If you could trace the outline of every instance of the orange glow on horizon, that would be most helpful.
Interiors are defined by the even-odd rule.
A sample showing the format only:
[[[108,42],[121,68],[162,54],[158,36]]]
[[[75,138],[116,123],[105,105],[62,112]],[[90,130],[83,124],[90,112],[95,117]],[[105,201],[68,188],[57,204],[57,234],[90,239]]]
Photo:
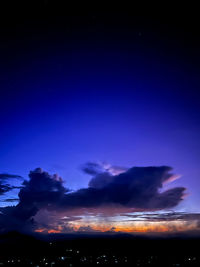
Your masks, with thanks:
[[[61,233],[61,231],[59,230],[51,229],[46,232],[50,233]]]
[[[35,232],[40,233],[47,233],[45,232],[50,233],[61,233],[61,230],[49,229],[50,230],[43,228],[38,228],[40,229],[36,229]]]
[[[89,232],[95,231],[100,232],[116,232],[137,233],[167,233],[180,232],[197,229],[196,228],[196,226],[195,222],[188,224],[188,223],[183,221],[183,222],[174,221],[172,222],[160,222],[134,223],[118,223],[110,225],[111,224],[96,224],[92,223],[88,224],[80,224],[76,223],[73,225],[73,229],[75,232],[82,231],[85,227],[85,233],[89,228]]]
[[[41,233],[45,231],[47,229],[42,228],[40,229],[36,229],[35,232]]]
[[[194,222],[190,224],[189,224],[185,221],[181,222],[175,221],[171,222],[149,222],[145,223],[141,222],[122,223],[115,223],[111,224],[106,222],[103,224],[91,222],[75,222],[70,224],[70,226],[68,223],[68,231],[66,231],[66,229],[63,225],[59,225],[55,228],[39,228],[35,230],[35,232],[40,233],[47,233],[51,234],[52,233],[83,232],[88,233],[96,232],[103,233],[107,232],[111,232],[138,233],[167,233],[180,232],[197,229],[196,228],[196,223]]]
[[[162,225],[158,226],[143,226],[137,227],[139,226],[135,227],[120,227],[120,226],[115,228],[115,232],[119,232],[138,233],[136,232],[140,233],[155,232],[168,232],[169,230],[170,229],[166,226]]]

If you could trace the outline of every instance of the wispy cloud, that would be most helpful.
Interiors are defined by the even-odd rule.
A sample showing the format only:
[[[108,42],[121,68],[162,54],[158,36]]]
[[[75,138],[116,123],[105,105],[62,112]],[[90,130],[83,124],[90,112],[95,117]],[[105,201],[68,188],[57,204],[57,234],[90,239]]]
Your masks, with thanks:
[[[1,173],[0,176],[0,195],[3,195],[8,192],[14,189],[19,189],[22,187],[15,186],[10,184],[9,181],[15,179],[23,180],[23,177],[22,177],[18,175],[11,174],[5,173]]]

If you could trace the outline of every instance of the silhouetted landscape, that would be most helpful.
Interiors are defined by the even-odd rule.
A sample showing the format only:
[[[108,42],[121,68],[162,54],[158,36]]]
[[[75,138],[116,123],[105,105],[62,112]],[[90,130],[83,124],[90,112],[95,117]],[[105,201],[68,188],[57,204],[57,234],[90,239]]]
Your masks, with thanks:
[[[0,266],[97,266],[167,266],[199,266],[200,262],[200,256],[199,252],[200,242],[200,238],[182,237],[178,236],[170,237],[159,237],[151,236],[148,238],[143,236],[124,234],[79,234],[63,234],[41,235],[32,236],[18,233],[19,232],[11,232],[0,236],[0,248],[1,252],[0,261]]]

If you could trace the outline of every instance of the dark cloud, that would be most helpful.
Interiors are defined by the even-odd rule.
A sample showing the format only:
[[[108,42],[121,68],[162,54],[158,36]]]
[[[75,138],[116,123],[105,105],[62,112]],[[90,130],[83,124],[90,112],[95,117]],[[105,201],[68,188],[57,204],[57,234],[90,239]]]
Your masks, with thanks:
[[[167,232],[170,233],[176,233],[181,232],[183,235],[186,234],[192,235],[196,233],[199,237],[200,223],[200,213],[177,212],[174,211],[170,212],[161,212],[147,213],[145,212],[133,214],[121,214],[123,222],[133,223],[137,222],[143,225],[143,227],[149,227],[150,224],[154,223],[156,224],[152,224],[157,227],[159,233],[159,225],[163,225],[167,227]],[[154,230],[156,229],[154,226]]]
[[[75,192],[69,193],[62,199],[61,206],[70,207],[94,207],[106,205],[119,205],[142,210],[156,210],[175,207],[183,199],[185,188],[183,187],[178,187],[165,191],[162,193],[159,192],[165,182],[174,175],[169,172],[173,169],[165,165],[160,167],[134,167],[118,175],[112,176],[108,173],[105,172],[100,174],[98,173],[89,183],[89,187],[85,189],[81,189]]]
[[[90,175],[95,175],[102,172],[103,170],[102,166],[100,166],[100,164],[93,162],[88,162],[82,166],[81,169],[86,173]]]
[[[95,233],[102,232],[100,230],[94,229],[89,225],[87,226],[80,226],[78,230],[78,232]]]
[[[128,168],[116,166],[111,165],[108,163],[102,162],[98,163],[94,162],[88,162],[82,166],[82,170],[86,173],[90,175],[94,176],[98,174],[105,173],[107,173],[113,176],[113,175],[117,175],[124,172],[128,170]]]
[[[14,189],[18,188],[18,189],[22,187],[20,187],[14,186],[9,184],[8,181],[11,179],[21,179],[19,180],[24,179],[21,176],[17,175],[10,174],[6,173],[2,173],[1,175],[0,173],[0,195],[3,195],[8,192]]]
[[[93,178],[90,180],[89,184],[88,184],[90,188],[94,188],[99,189],[104,187],[109,184],[114,180],[114,175],[113,177],[110,173],[106,172],[105,172],[98,174]]]
[[[142,222],[140,221],[151,222],[163,222],[182,221],[187,221],[187,222],[191,221],[195,221],[200,222],[200,213],[196,213],[178,212],[167,212],[163,213],[150,213],[132,214],[123,214],[120,216],[127,217],[127,218],[129,222],[132,218],[133,221],[137,221]]]
[[[6,227],[7,219],[11,220],[9,225],[16,228],[20,225],[31,227],[35,225],[34,217],[41,209],[52,210],[69,210],[85,208],[116,207],[129,208],[133,210],[140,210],[147,211],[160,210],[175,207],[183,199],[185,187],[176,187],[160,193],[164,183],[172,178],[171,168],[167,166],[155,167],[134,167],[127,170],[118,168],[118,174],[114,175],[116,168],[110,166],[106,169],[102,167],[98,167],[98,164],[87,164],[87,168],[83,170],[93,176],[89,183],[88,187],[71,192],[63,186],[63,180],[57,175],[51,175],[39,168],[30,172],[28,181],[23,181],[23,186],[19,193],[19,203],[15,207],[5,208],[1,208],[0,224]]]
[[[19,198],[6,198],[8,199],[4,199],[3,202],[15,202],[19,201]]]
[[[31,215],[36,213],[30,210],[27,212],[23,209],[19,208],[16,206],[10,206],[12,207],[8,207],[0,208],[0,233],[14,230],[28,232],[33,230],[35,222],[31,216]]]
[[[23,185],[25,186],[20,190],[19,195],[20,202],[19,204],[23,206],[29,206],[34,205],[38,208],[49,206],[53,203],[55,204],[58,203],[58,206],[62,198],[64,198],[65,194],[68,190],[63,186],[63,182],[62,178],[57,175],[51,175],[46,172],[45,172],[40,168],[38,168],[33,171],[30,172],[29,177],[29,181],[24,181]]]
[[[23,186],[19,193],[19,204],[13,207],[1,208],[1,213],[0,220],[1,230],[4,230],[4,227],[9,230],[16,229],[20,228],[20,231],[23,226],[24,230],[34,227],[34,223],[33,218],[42,207],[47,207],[52,204],[59,206],[59,200],[64,197],[67,190],[63,185],[63,181],[59,176],[55,175],[50,175],[46,172],[42,171],[42,169],[38,168],[30,172],[29,176],[29,180],[23,182]]]
[[[114,177],[109,171],[108,166],[105,167],[103,164],[99,164],[94,162],[89,162],[84,165],[83,164],[82,170],[86,173],[93,176],[93,177],[89,182],[88,186],[92,188],[97,188],[99,189],[110,183],[114,178]]]
[[[9,174],[5,173],[1,174],[0,175],[0,180],[7,180],[11,178],[23,179],[23,177],[18,175]]]
[[[2,195],[12,190],[13,188],[13,187],[7,184],[2,184],[0,181],[0,195]]]

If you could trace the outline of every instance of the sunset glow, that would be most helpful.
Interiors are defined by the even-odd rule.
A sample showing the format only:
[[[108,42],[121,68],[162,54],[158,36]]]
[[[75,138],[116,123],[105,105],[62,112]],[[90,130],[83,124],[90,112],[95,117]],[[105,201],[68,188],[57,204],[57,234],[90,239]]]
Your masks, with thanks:
[[[80,232],[91,233],[100,232],[104,233],[108,232],[109,233],[113,232],[130,233],[165,233],[163,232],[169,233],[189,231],[195,230],[197,226],[195,221],[192,222],[191,221],[189,225],[186,221],[184,222],[179,222],[176,221],[172,222],[148,222],[144,223],[140,222],[134,223],[110,223],[96,224],[91,222],[90,224],[85,224],[84,222],[80,223],[81,222],[75,223],[71,223],[67,228],[59,225],[56,229],[52,229],[42,228],[36,229],[35,232],[42,233],[67,233]]]
[[[5,39],[0,50],[2,67],[0,105],[1,124],[0,143],[0,234],[11,231],[42,234],[77,233],[171,233],[193,231],[200,232],[200,152],[200,107],[198,50],[192,47],[191,35],[186,33],[187,26],[181,30],[171,22],[167,24],[168,17],[160,24],[148,15],[140,18],[132,13],[126,16],[117,14],[90,14],[54,16],[42,11],[40,21],[35,15],[27,21],[28,16],[16,23],[18,18],[7,22],[11,30],[2,29],[0,36]],[[46,0],[45,8],[52,2]],[[0,27],[6,27],[3,22]],[[196,48],[198,42],[194,42]]]

